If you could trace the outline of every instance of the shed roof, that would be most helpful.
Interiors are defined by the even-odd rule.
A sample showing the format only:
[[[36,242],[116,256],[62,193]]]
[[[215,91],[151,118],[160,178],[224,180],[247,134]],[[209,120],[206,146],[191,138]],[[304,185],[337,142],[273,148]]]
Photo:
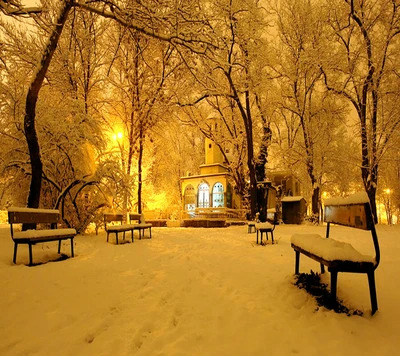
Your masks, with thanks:
[[[295,202],[303,200],[306,200],[301,196],[286,196],[280,200],[282,201],[280,202]]]

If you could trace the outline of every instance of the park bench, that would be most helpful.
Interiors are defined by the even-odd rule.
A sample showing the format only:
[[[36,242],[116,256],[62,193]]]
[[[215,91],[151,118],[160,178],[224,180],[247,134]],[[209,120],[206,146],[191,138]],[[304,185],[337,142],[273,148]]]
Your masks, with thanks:
[[[60,255],[61,245],[61,241],[69,239],[71,244],[71,257],[74,257],[74,247],[73,240],[76,235],[76,230],[69,228],[58,228],[58,224],[60,220],[59,210],[10,207],[8,210],[8,220],[10,225],[11,235],[14,242],[14,248],[13,263],[16,263],[18,245],[23,244],[28,245],[29,251],[29,266],[33,266],[32,251],[32,246],[39,243],[58,241],[58,252]],[[25,224],[29,224],[29,230],[21,231],[14,225],[22,225]]]
[[[144,237],[144,232],[147,228],[149,231],[149,235],[150,239],[152,237],[151,232],[152,224],[150,223],[146,223],[143,214],[130,213],[129,216],[129,220],[133,227],[134,230],[138,230],[139,234],[139,239],[143,239],[141,238]],[[132,224],[132,222],[137,222],[135,223]]]
[[[259,217],[260,213],[258,211],[255,216],[254,220],[250,221],[249,220],[247,224],[248,228],[248,233],[256,232],[256,223],[258,223],[260,222]]]
[[[122,233],[123,240],[125,240],[125,232],[131,232],[131,238],[134,243],[134,232],[133,234],[134,225],[129,223],[130,224],[124,224],[124,214],[120,213],[104,213],[104,224],[105,230],[107,234],[107,243],[109,240],[109,234],[115,234],[116,242],[118,246],[118,235]]]
[[[249,221],[247,222],[248,230],[247,229],[248,233],[256,232],[256,227],[255,227],[257,222],[255,221]]]
[[[355,194],[347,198],[333,198],[325,200],[325,209],[324,220],[327,224],[326,231],[326,239],[317,234],[296,234],[291,237],[291,245],[295,252],[295,274],[299,274],[300,253],[311,258],[320,263],[322,273],[326,272],[324,266],[327,266],[330,276],[331,302],[336,304],[337,282],[338,272],[361,273],[367,274],[369,285],[372,315],[378,310],[374,272],[379,265],[380,257],[380,249],[373,216],[371,210],[367,194],[363,192]],[[335,240],[330,238],[331,224],[337,224],[352,228],[362,229],[370,232],[375,252],[375,256],[364,255],[355,249],[351,244]]]
[[[262,246],[263,233],[266,237],[266,241],[268,241],[268,233],[269,235],[270,233],[271,237],[272,244],[274,244],[274,232],[275,228],[279,223],[278,219],[277,218],[278,214],[275,212],[268,212],[267,215],[267,221],[265,222],[256,222],[255,224],[256,236],[256,242],[258,245],[258,237],[260,232],[260,243]]]

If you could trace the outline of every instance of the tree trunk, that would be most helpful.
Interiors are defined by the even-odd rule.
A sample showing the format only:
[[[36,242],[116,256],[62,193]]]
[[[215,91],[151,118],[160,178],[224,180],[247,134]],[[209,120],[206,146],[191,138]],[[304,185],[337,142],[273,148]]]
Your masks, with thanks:
[[[320,192],[320,187],[318,186],[313,186],[312,195],[312,214],[318,216],[318,222],[320,218],[320,196],[319,198]]]
[[[376,200],[376,186],[373,184],[372,183],[366,185],[367,184],[364,181],[364,186],[365,184],[366,186],[366,191],[370,202],[372,214],[373,214],[375,223],[378,223],[377,211]]]
[[[142,212],[142,165],[144,136],[142,127],[141,125],[140,130],[139,147],[138,168],[138,213],[141,214]]]
[[[269,126],[263,117],[263,136],[261,144],[260,151],[256,165],[256,178],[258,183],[257,190],[257,196],[256,211],[260,214],[259,217],[260,221],[264,222],[267,218],[268,188],[264,182],[266,181],[265,167],[268,160],[268,147],[271,140],[272,133]]]
[[[251,218],[254,219],[257,212],[257,181],[255,164],[254,159],[253,138],[252,123],[251,114],[248,106],[247,111],[243,116],[244,111],[242,111],[242,115],[245,125],[246,129],[247,145],[247,165],[249,170],[250,188],[250,210]]]
[[[36,107],[38,96],[40,90],[53,55],[55,51],[64,25],[71,7],[71,2],[68,0],[64,2],[59,15],[55,22],[55,25],[47,45],[43,53],[39,67],[32,81],[27,94],[24,122],[24,132],[28,147],[32,173],[30,187],[28,195],[27,204],[28,207],[36,208],[39,207],[41,189],[42,175],[42,168],[43,166],[40,153],[40,149],[35,125]]]

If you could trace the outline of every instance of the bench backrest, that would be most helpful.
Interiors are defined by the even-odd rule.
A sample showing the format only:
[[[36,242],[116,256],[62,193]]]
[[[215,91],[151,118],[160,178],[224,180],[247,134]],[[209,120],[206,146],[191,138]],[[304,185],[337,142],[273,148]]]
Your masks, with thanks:
[[[327,226],[326,237],[329,237],[330,227],[330,223],[371,231],[371,234],[375,250],[376,267],[379,263],[380,259],[380,251],[378,239],[375,227],[374,217],[373,217],[371,208],[366,193],[358,193],[345,199],[327,199],[325,202],[325,210],[324,221],[328,223]]]
[[[129,220],[131,224],[133,221],[137,221],[139,224],[141,221],[141,214],[133,213],[129,213]]]
[[[23,229],[36,229],[38,224],[43,224],[50,225],[52,229],[57,228],[57,224],[60,220],[60,215],[58,210],[48,209],[22,208],[13,207],[8,208],[8,221],[10,225],[11,236],[14,240],[14,235],[13,224],[23,224]]]
[[[274,225],[278,225],[279,223],[278,217],[278,213],[276,212],[267,212],[266,221]]]
[[[115,222],[115,221],[119,222],[123,222],[124,218],[123,214],[121,213],[105,213],[104,216],[104,220],[107,222]]]
[[[104,216],[104,222],[105,228],[107,228],[107,224],[116,222],[121,224],[122,226],[124,219],[124,215],[121,213],[105,213]]]
[[[370,208],[369,203],[359,203],[361,204],[345,205],[325,205],[325,222],[333,223],[337,224],[366,230],[370,230],[374,228],[374,224],[373,219]]]
[[[58,223],[60,220],[60,215],[58,210],[46,209],[22,208],[9,208],[8,213],[8,220],[10,224],[17,223],[21,224],[24,223],[49,223],[47,224]]]

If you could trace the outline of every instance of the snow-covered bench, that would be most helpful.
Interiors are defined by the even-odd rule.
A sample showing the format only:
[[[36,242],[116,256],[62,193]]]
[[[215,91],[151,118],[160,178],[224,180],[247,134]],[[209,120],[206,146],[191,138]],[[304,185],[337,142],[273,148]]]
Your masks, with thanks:
[[[321,273],[324,273],[324,266],[326,266],[331,275],[331,293],[332,303],[336,302],[337,278],[338,272],[363,273],[367,274],[369,284],[372,315],[378,310],[376,291],[374,270],[378,267],[380,259],[380,251],[378,239],[372,214],[367,194],[363,192],[352,195],[347,198],[333,198],[325,200],[325,214],[324,219],[327,224],[326,233],[326,239],[319,235],[307,234],[296,234],[291,237],[291,245],[295,252],[295,274],[299,274],[299,268],[300,254],[303,254],[319,262],[321,266]],[[329,238],[331,226],[331,224],[336,224],[370,231],[375,252],[375,256],[364,255],[355,249],[351,244],[339,241]]]
[[[258,241],[259,231],[260,233],[260,244],[262,245],[263,234],[265,233],[266,237],[266,242],[268,239],[268,232],[271,236],[272,244],[274,244],[274,234],[275,226],[280,223],[279,222],[277,218],[277,214],[273,208],[273,212],[268,212],[267,215],[267,221],[265,222],[259,222],[255,223],[256,237],[256,242],[258,245]]]
[[[137,223],[133,223],[134,229],[134,230],[138,230],[139,234],[139,238],[140,240],[144,236],[144,232],[147,228],[149,231],[149,235],[150,239],[152,237],[151,232],[152,225],[151,223],[147,223],[146,224],[145,219],[143,214],[130,213],[129,216],[129,220],[131,224],[135,221]]]
[[[124,215],[121,213],[104,213],[104,224],[105,230],[107,234],[107,243],[109,240],[109,236],[111,233],[115,234],[116,239],[116,243],[118,246],[118,236],[121,232],[124,240],[125,238],[125,233],[131,231],[131,237],[133,243],[134,241],[134,234],[133,232],[134,228],[134,224],[124,224]]]
[[[32,246],[39,243],[54,241],[58,241],[58,253],[60,253],[61,245],[61,241],[70,239],[71,245],[71,257],[74,257],[74,249],[73,240],[76,235],[76,229],[64,228],[58,229],[57,226],[60,220],[59,210],[11,207],[8,210],[8,220],[10,225],[11,235],[14,242],[14,248],[13,263],[15,264],[16,260],[18,245],[25,244],[29,246],[29,265],[33,265],[32,256]],[[24,231],[15,228],[15,224],[29,224],[29,229]],[[46,228],[41,229],[37,229],[38,223],[39,225]]]
[[[256,228],[255,226],[257,222],[255,221],[248,221],[247,223],[248,229],[248,233],[256,232]]]

